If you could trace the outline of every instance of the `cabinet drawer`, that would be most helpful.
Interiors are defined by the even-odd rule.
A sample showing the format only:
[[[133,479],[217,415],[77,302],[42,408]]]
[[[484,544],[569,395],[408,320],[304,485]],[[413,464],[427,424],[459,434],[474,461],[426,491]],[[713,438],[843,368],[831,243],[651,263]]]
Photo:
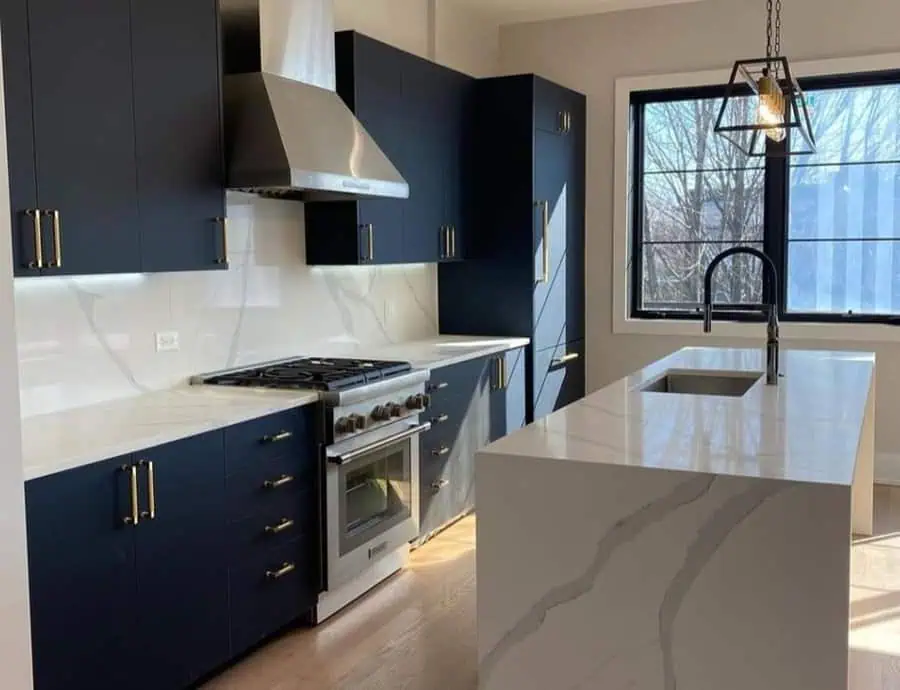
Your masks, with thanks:
[[[317,570],[311,547],[302,539],[258,554],[229,571],[229,588],[231,607],[231,655],[238,655],[301,616],[315,604],[317,593]],[[288,566],[295,566],[288,572],[283,572]]]
[[[236,563],[261,551],[266,551],[289,542],[301,540],[307,543],[318,543],[315,531],[317,527],[318,504],[315,498],[315,492],[310,485],[301,490],[283,494],[254,514],[232,523],[229,527],[229,562]]]
[[[540,351],[535,354],[534,377],[534,420],[539,419],[583,397],[585,393],[585,358],[584,341],[579,341]]]
[[[285,510],[298,501],[301,494],[314,488],[316,484],[314,468],[305,458],[291,455],[264,460],[247,468],[242,473],[226,477],[226,489],[229,517],[230,521],[238,521],[264,509]]]
[[[312,419],[314,413],[312,407],[290,410],[233,426],[225,429],[225,449],[226,473],[230,475],[241,471],[248,465],[281,456],[303,457],[311,462],[315,447]]]

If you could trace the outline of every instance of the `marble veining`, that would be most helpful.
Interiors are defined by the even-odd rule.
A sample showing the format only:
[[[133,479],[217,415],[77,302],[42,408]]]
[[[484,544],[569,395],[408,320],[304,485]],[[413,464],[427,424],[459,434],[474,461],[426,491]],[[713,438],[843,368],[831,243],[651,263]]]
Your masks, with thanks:
[[[715,479],[709,476],[700,476],[683,483],[662,498],[649,502],[633,513],[616,521],[613,525],[599,540],[589,567],[575,579],[555,587],[545,594],[486,654],[478,667],[483,685],[489,685],[491,675],[506,653],[539,629],[551,610],[574,601],[593,589],[600,572],[619,547],[633,540],[648,527],[660,521],[677,509],[700,499],[708,493]]]
[[[695,369],[764,372],[765,350],[706,348],[685,348],[491,445],[488,450],[499,453],[554,458],[585,462],[730,475],[851,485],[853,477],[866,403],[873,385],[875,364],[873,354],[789,350],[782,353],[782,378],[777,386],[766,386],[763,376],[742,398],[641,392],[640,387],[668,370]]]
[[[15,288],[22,416],[62,411],[169,389],[195,373],[303,354],[348,355],[436,335],[436,266],[428,265],[369,267],[311,267],[306,265],[303,204],[228,193],[229,271],[140,275],[16,279]],[[176,330],[180,336],[180,352],[155,352],[155,332]]]

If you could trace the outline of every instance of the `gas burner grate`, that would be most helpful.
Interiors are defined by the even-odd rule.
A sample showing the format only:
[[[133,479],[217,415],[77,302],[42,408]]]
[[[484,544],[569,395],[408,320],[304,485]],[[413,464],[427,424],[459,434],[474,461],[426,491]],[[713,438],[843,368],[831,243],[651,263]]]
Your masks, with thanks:
[[[297,359],[231,373],[212,376],[204,381],[209,384],[287,389],[313,389],[325,391],[336,391],[363,385],[400,375],[411,370],[411,364],[403,362],[351,359],[311,358]]]

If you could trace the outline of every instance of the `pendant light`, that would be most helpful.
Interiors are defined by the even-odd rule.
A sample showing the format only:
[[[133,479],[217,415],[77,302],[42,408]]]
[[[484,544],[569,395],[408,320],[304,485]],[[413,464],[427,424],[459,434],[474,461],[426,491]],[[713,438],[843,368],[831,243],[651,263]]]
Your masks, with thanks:
[[[781,55],[781,22],[782,0],[767,0],[767,49],[765,58],[735,61],[731,76],[714,130],[749,156],[783,156],[815,153],[816,146],[805,95],[793,75],[786,57]],[[768,146],[767,140],[781,145]]]

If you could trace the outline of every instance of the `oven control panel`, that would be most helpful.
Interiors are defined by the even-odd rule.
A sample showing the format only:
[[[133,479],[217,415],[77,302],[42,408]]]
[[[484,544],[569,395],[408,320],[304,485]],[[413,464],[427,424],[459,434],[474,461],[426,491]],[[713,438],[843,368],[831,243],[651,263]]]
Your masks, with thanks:
[[[430,406],[430,397],[420,387],[384,394],[372,400],[342,406],[332,409],[331,413],[333,442],[337,442],[352,436],[405,419],[416,416]]]

